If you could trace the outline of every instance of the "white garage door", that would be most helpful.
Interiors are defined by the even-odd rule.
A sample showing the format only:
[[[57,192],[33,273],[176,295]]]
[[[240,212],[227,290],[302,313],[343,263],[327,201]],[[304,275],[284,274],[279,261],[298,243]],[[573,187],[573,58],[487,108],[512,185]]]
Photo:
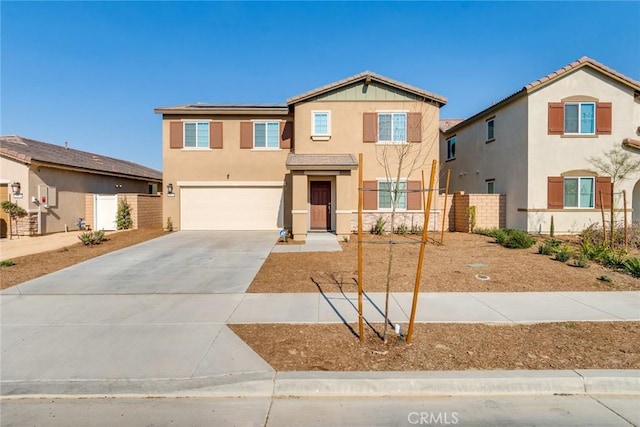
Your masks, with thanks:
[[[216,187],[184,187],[180,188],[181,230],[276,230],[282,228],[283,194],[283,189],[281,185],[275,187],[248,187],[238,186]]]

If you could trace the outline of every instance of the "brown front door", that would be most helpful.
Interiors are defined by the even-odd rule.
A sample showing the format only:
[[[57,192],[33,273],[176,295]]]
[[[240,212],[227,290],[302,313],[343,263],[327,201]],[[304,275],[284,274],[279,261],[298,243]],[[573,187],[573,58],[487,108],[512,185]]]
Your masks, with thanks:
[[[310,181],[310,191],[311,195],[310,200],[311,208],[310,217],[310,225],[311,229],[316,229],[329,230],[331,226],[331,183],[328,181]]]

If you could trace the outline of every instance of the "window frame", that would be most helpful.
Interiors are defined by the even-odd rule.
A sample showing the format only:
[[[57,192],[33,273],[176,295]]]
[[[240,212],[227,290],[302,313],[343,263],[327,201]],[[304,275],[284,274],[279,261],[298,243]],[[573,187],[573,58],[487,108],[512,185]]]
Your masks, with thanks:
[[[447,146],[447,156],[446,161],[455,160],[456,156],[455,155],[455,151],[456,139],[457,139],[456,135],[454,135],[446,140]]]
[[[311,113],[311,138],[314,140],[326,140],[330,139],[331,135],[331,111],[327,110],[312,110]],[[316,116],[321,114],[326,114],[327,118],[327,133],[316,133]]]
[[[488,179],[484,182],[486,182],[486,190],[487,194],[496,194],[495,191],[495,179]],[[491,190],[490,188],[491,185]]]
[[[563,135],[596,135],[596,125],[597,103],[593,101],[571,101],[567,102],[563,102],[563,110],[564,118],[563,131]],[[582,122],[581,118],[582,114],[582,107],[587,104],[593,106],[592,126],[593,132],[582,132]],[[577,118],[578,132],[567,132],[567,107],[573,105],[578,105]]]
[[[189,121],[183,121],[183,149],[192,150],[206,150],[210,149],[211,128],[210,121],[187,120]],[[195,146],[187,146],[187,125],[195,125]],[[207,134],[204,145],[199,145],[199,138],[198,129],[199,125],[206,125],[207,129]]]
[[[488,119],[486,122],[487,126],[486,131],[486,142],[491,142],[495,140],[495,116],[494,118]]]
[[[377,144],[386,144],[390,145],[401,144],[408,144],[408,115],[407,111],[378,111],[376,120],[377,120],[376,126],[377,134]],[[391,132],[390,140],[382,140],[380,137],[380,121],[382,116],[390,116],[390,134]],[[396,132],[394,129],[394,116],[404,116],[404,140],[396,139]]]
[[[589,176],[567,176],[563,178],[563,209],[595,209],[596,205],[595,195],[596,189],[595,190],[596,182],[595,177]],[[576,192],[577,206],[567,206],[567,181],[574,181],[575,179],[577,182],[577,194]],[[590,200],[590,206],[581,206],[581,192],[582,184],[581,186],[583,180],[590,180],[592,183],[591,187]]]
[[[252,120],[253,136],[253,150],[280,150],[280,141],[281,137],[280,132],[280,121],[274,120]],[[264,134],[265,142],[265,147],[256,147],[256,136],[258,133],[255,126],[259,124],[264,124],[265,126]],[[276,142],[275,146],[269,146],[268,135],[268,130],[269,124],[275,124],[277,127],[277,133]]]
[[[393,194],[384,189],[381,188],[381,184],[385,184],[399,182],[400,184],[404,184],[404,188],[399,189],[399,198],[400,198],[396,207],[396,211],[407,211],[408,201],[407,192],[408,180],[404,178],[398,181],[394,179],[389,180],[389,179],[384,178],[382,179],[377,179],[377,206],[379,211],[392,211],[393,207],[393,202],[392,200]],[[382,207],[381,198],[380,198],[383,193],[389,195],[389,207]],[[400,204],[404,199],[404,207],[400,206]]]

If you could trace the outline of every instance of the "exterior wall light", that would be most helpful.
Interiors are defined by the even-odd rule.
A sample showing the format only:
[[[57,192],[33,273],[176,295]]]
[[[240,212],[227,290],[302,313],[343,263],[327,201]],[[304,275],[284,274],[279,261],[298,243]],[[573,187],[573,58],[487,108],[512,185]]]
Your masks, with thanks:
[[[22,185],[18,182],[15,182],[10,185],[13,195],[20,194],[21,186]]]
[[[172,183],[168,183],[170,184],[167,184],[167,195],[168,197],[172,197],[176,195],[173,192],[173,187]]]

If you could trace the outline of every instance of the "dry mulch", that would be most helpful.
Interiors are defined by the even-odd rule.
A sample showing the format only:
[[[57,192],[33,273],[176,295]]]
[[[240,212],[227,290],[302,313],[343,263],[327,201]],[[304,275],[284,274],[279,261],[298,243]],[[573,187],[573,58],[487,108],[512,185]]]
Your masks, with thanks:
[[[419,324],[415,326],[412,343],[407,346],[391,329],[388,344],[384,344],[372,329],[365,326],[366,341],[362,344],[350,329],[357,331],[358,325],[332,324],[317,325],[283,324],[240,324],[228,326],[277,371],[384,371],[529,369],[533,370],[592,369],[640,369],[640,322],[565,322],[528,325],[439,324]],[[382,324],[375,324],[377,331],[382,332]]]
[[[107,239],[98,245],[89,247],[80,242],[63,248],[36,254],[13,258],[15,265],[1,268],[0,289],[5,289],[21,283],[62,269],[110,252],[130,246],[164,235],[166,233],[161,229],[139,229],[119,232],[107,235]]]
[[[463,233],[445,233],[444,245],[433,243],[427,244],[420,292],[484,292],[563,291],[617,291],[640,290],[640,280],[623,273],[612,271],[592,262],[587,268],[580,268],[556,261],[547,256],[537,254],[537,244],[529,249],[507,249],[493,242],[492,237]],[[318,292],[319,286],[325,292],[357,292],[357,237],[353,236],[350,242],[340,242],[344,252],[305,253],[271,253],[247,291],[254,293],[287,292]],[[389,236],[377,236],[367,234],[362,241],[375,242],[363,244],[364,273],[363,285],[366,292],[384,292],[389,246]],[[394,255],[392,292],[408,292],[413,291],[420,244],[407,244],[418,240],[417,236],[393,236],[399,243],[393,245]],[[602,274],[612,278],[612,284],[598,280]],[[490,276],[490,281],[481,281],[474,277],[479,274]],[[471,267],[467,264],[485,263],[487,267]],[[439,240],[439,235],[431,235]]]

